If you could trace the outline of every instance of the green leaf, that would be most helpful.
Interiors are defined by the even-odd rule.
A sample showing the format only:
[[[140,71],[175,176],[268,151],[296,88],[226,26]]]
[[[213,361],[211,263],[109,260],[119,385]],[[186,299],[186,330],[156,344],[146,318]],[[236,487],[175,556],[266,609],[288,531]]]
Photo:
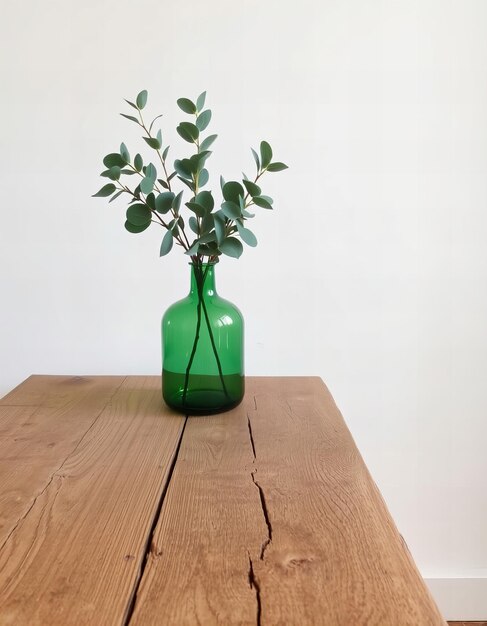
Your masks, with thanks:
[[[270,163],[267,168],[268,173],[269,172],[276,172],[288,169],[288,166],[281,162],[273,162],[275,163]]]
[[[200,204],[196,202],[191,201],[184,204],[199,217],[202,218],[206,213],[206,211],[204,207]]]
[[[137,226],[149,223],[151,220],[151,211],[147,205],[143,204],[132,204],[127,208],[126,215],[127,221],[136,226]]]
[[[202,191],[197,194],[195,199],[197,203],[199,203],[207,212],[211,212],[214,207],[214,200],[212,195],[210,191]]]
[[[121,174],[128,175],[134,175],[138,172],[133,171],[135,170],[125,168],[121,170]]]
[[[140,188],[141,192],[147,195],[148,194],[153,190],[155,181],[153,179],[146,176],[147,177],[144,177],[140,183]]]
[[[137,95],[136,102],[137,108],[140,109],[140,110],[144,108],[147,102],[148,93],[147,90],[143,90]]]
[[[179,211],[183,194],[183,191],[182,191],[178,193],[173,200],[172,205],[173,208],[176,213]]]
[[[196,103],[196,107],[198,111],[201,111],[203,108],[205,103],[206,95],[206,91],[203,91],[198,97]]]
[[[209,178],[209,174],[207,169],[202,169],[200,173],[199,174],[199,178],[198,183],[199,181],[199,186],[201,187],[205,186],[208,182]]]
[[[162,131],[159,129],[156,136],[158,141],[160,145],[161,148],[162,146]]]
[[[124,167],[126,163],[122,157],[119,153],[111,153],[107,155],[106,155],[103,160],[103,164],[108,168],[110,168],[114,166],[123,167]]]
[[[181,122],[176,129],[179,135],[186,141],[190,143],[194,143],[198,139],[199,135],[199,131],[197,127],[193,124],[189,122]]]
[[[248,192],[251,196],[259,196],[261,193],[261,188],[256,184],[255,183],[248,180],[243,180],[243,183]]]
[[[136,123],[139,124],[139,120],[133,116],[122,113],[120,113],[120,115],[127,119]]]
[[[116,166],[113,166],[113,167],[101,173],[100,176],[104,177],[109,178],[112,180],[118,180],[120,177],[121,171],[120,167]]]
[[[109,183],[104,186],[96,193],[91,196],[94,197],[105,197],[109,196],[116,190],[116,186],[112,183]]]
[[[142,170],[143,164],[143,160],[140,154],[136,154],[135,158],[134,159],[134,165],[135,169],[139,172]]]
[[[144,172],[146,177],[150,178],[153,182],[155,182],[157,178],[157,171],[155,167],[152,163],[149,163],[146,167]]]
[[[143,137],[143,138],[150,147],[154,149],[159,150],[161,147],[161,142],[156,138],[147,137]]]
[[[158,179],[159,184],[164,188],[168,190],[169,189],[169,185],[168,184],[165,180],[161,179]]]
[[[132,107],[137,110],[138,110],[138,108],[136,104],[132,102],[127,100],[128,99],[124,99],[125,101],[126,102]]]
[[[219,246],[221,251],[228,256],[236,258],[240,257],[243,251],[243,247],[241,242],[237,239],[233,237],[228,237]]]
[[[155,210],[155,199],[154,192],[153,194],[152,192],[148,194],[146,198],[146,203],[149,207],[150,209]]]
[[[169,253],[173,246],[173,235],[171,231],[167,231],[164,236],[161,244],[160,251],[160,256],[163,256],[168,254]]]
[[[180,98],[177,100],[177,104],[182,111],[189,114],[195,114],[197,110],[196,105],[190,100],[186,98]]]
[[[272,151],[271,147],[266,141],[262,141],[260,145],[260,151],[262,167],[264,169],[270,164],[272,157]]]
[[[186,251],[185,252],[186,255],[192,256],[197,254],[198,252],[199,246],[199,242],[200,241],[196,240],[195,241],[191,247]]]
[[[156,120],[163,116],[163,114],[159,114],[161,115],[157,115],[152,121],[149,127],[149,135],[151,131],[154,123]],[[162,140],[161,141],[162,143]]]
[[[207,109],[200,114],[196,120],[196,125],[200,132],[204,131],[206,129],[210,122],[212,114],[211,115],[211,110]]]
[[[124,190],[120,190],[116,194],[115,193],[109,201],[109,203],[114,201],[116,199],[123,193],[124,193]]]
[[[202,243],[207,243],[216,241],[216,236],[215,232],[210,232],[212,233],[207,233],[203,235],[199,238],[199,242]]]
[[[267,199],[261,196],[256,196],[254,197],[253,198],[253,202],[258,206],[267,209],[272,209],[272,207],[271,203],[269,203]]]
[[[174,193],[169,191],[161,193],[156,197],[155,202],[155,209],[158,213],[165,214],[171,210],[173,201],[175,197]]]
[[[270,204],[272,205],[273,203],[273,199],[270,197],[266,195],[261,195],[260,197],[265,200]]]
[[[208,213],[206,213],[201,222],[201,231],[203,234],[208,232],[213,229],[214,225],[214,219],[212,214]]]
[[[244,196],[244,190],[241,184],[235,181],[229,181],[223,185],[222,191],[224,199],[230,201],[237,203],[239,202],[239,196]]]
[[[261,168],[259,156],[258,155],[254,149],[251,149],[257,168],[257,170],[259,173]]]
[[[242,240],[248,245],[252,247],[257,246],[257,239],[252,231],[245,227],[240,225],[237,221],[237,226],[238,232]]]
[[[226,201],[221,204],[221,209],[224,215],[229,219],[238,219],[241,215],[241,211],[239,205],[234,202],[230,201]]]
[[[191,179],[192,178],[191,171],[188,167],[189,160],[185,159],[186,160],[175,160],[174,164],[174,168],[178,175],[183,178],[187,179]],[[182,162],[184,161],[188,161],[188,163]]]
[[[164,162],[165,161],[167,157],[169,150],[170,146],[167,146],[164,150],[162,154],[162,158]]]
[[[142,232],[148,228],[150,226],[150,222],[140,225],[135,225],[131,223],[127,220],[125,223],[125,228],[128,232],[136,234]]]
[[[122,158],[126,164],[130,164],[130,155],[128,150],[125,144],[122,142],[120,146],[120,153]]]
[[[195,190],[195,186],[192,182],[185,179],[179,176],[178,175],[178,179],[186,185],[193,193],[194,195]]]
[[[255,217],[255,214],[252,214],[246,210],[242,210],[242,216],[248,219],[251,218]]]
[[[197,220],[194,216],[190,216],[188,221],[190,229],[196,234],[198,234],[198,224]]]
[[[225,236],[225,222],[223,217],[215,213],[214,218],[214,225],[217,243],[220,244],[223,240]]]
[[[218,135],[214,134],[209,136],[202,141],[200,145],[200,150],[203,151],[207,150],[212,144],[216,139]]]

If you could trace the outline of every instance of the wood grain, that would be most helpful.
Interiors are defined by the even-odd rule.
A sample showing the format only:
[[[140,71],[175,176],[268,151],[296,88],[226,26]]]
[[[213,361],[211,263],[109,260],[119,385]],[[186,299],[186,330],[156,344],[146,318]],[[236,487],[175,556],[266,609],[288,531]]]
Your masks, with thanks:
[[[24,444],[22,460],[15,464],[17,475],[27,494],[28,482],[21,477],[25,474],[33,481],[30,507],[20,515],[12,500],[7,509],[7,518],[18,516],[17,522],[0,548],[0,625],[39,626],[101,625],[122,624],[128,614],[132,597],[145,557],[146,545],[183,428],[185,418],[174,414],[161,404],[159,377],[132,377],[125,379],[97,379],[93,382],[52,381],[55,387],[60,385],[85,387],[86,392],[52,390],[46,394],[44,382],[33,379],[37,389],[17,390],[2,400],[6,438],[2,442],[2,453],[10,455],[3,470],[14,463],[18,449],[9,452],[16,416],[8,411],[16,411],[20,431],[25,420],[33,424],[31,436]],[[32,464],[43,476],[38,481],[32,472]],[[37,402],[42,404],[37,411],[30,412]],[[14,515],[9,517],[9,509],[14,508]]]
[[[69,455],[74,451],[123,381],[125,377],[91,377],[32,376],[0,401],[0,545],[1,547],[18,522],[23,517]]]
[[[417,570],[383,502],[328,391],[320,379],[301,378],[248,379],[244,403],[229,413],[214,417],[191,418],[188,423],[174,473],[154,536],[154,544],[136,599],[132,625],[143,626],[154,624],[253,624],[272,625],[285,624],[343,626],[375,625],[432,626],[445,624]]]
[[[259,551],[266,528],[258,492],[251,479],[254,463],[245,411],[233,411],[215,416],[190,418],[186,427],[177,462],[154,536],[152,547],[137,598],[131,626],[167,625],[248,624],[256,625],[257,621],[256,595],[249,582],[250,553]]]

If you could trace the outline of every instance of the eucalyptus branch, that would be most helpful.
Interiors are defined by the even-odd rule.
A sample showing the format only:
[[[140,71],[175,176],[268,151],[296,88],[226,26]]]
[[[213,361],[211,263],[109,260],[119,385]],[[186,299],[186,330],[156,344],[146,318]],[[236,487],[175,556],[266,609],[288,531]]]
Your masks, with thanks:
[[[257,245],[257,238],[247,226],[248,221],[255,216],[246,210],[252,206],[272,210],[273,199],[262,194],[258,183],[264,172],[277,172],[287,168],[282,162],[272,162],[273,153],[270,145],[266,141],[261,141],[259,154],[252,150],[257,170],[253,182],[245,177],[240,181],[221,181],[222,200],[217,204],[211,191],[203,190],[209,179],[205,164],[211,153],[209,149],[218,135],[201,136],[211,121],[211,111],[205,107],[206,92],[201,93],[195,102],[185,98],[178,99],[177,104],[183,112],[194,116],[195,123],[183,121],[175,129],[183,140],[195,146],[197,152],[189,157],[174,161],[174,171],[169,176],[166,159],[169,147],[162,150],[162,134],[160,130],[154,136],[152,132],[154,123],[161,115],[155,116],[148,128],[142,113],[147,104],[148,92],[144,90],[137,95],[135,102],[125,101],[137,111],[138,117],[122,113],[122,116],[137,124],[146,134],[144,141],[156,151],[165,177],[157,179],[157,170],[151,162],[144,166],[142,156],[138,153],[132,162],[127,147],[122,142],[119,152],[108,153],[102,161],[107,169],[100,174],[112,181],[105,184],[94,196],[99,197],[110,197],[111,202],[123,193],[129,193],[133,198],[127,209],[125,227],[131,233],[141,233],[153,223],[158,223],[166,229],[160,248],[161,257],[172,249],[174,242],[183,247],[194,265],[202,265],[205,258],[211,263],[217,262],[222,254],[237,258],[242,254],[243,248],[242,242],[252,247]],[[185,205],[192,214],[186,222],[180,211],[184,190],[176,194],[173,190],[171,181],[176,175],[191,191],[192,195]],[[120,181],[120,176],[138,174],[141,179],[134,191]],[[190,245],[186,225],[195,233],[196,237]],[[160,216],[167,214],[171,216],[170,222]],[[167,191],[160,190],[158,181]]]

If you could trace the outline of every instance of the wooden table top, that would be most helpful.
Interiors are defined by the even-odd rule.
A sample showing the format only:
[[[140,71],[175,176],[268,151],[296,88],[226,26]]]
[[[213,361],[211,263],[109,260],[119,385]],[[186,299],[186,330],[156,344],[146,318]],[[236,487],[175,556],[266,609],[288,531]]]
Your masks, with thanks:
[[[159,377],[96,377],[32,376],[0,401],[0,625],[18,626],[125,625],[241,625],[414,626],[444,624],[329,392],[319,378],[248,378],[246,396],[240,407],[217,416],[184,418],[162,404]]]

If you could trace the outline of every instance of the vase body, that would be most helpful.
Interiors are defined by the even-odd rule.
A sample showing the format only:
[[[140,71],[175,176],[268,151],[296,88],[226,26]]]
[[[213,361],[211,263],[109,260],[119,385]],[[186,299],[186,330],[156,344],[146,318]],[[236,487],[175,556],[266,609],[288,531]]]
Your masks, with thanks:
[[[240,403],[244,394],[244,324],[242,315],[236,306],[218,295],[215,288],[215,266],[209,264],[196,266],[191,264],[191,286],[189,295],[168,308],[162,319],[162,357],[163,361],[162,386],[164,401],[171,407],[185,414],[210,414],[228,410]]]

